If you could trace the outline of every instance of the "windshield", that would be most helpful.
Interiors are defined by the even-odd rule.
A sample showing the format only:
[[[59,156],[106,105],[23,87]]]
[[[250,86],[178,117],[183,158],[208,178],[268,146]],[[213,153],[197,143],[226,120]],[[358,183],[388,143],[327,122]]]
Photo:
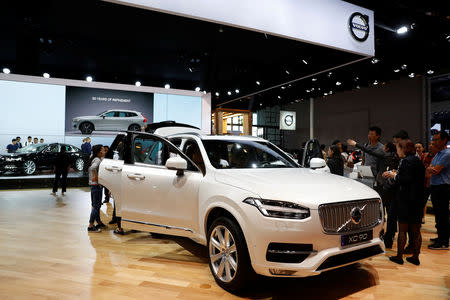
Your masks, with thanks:
[[[242,140],[202,140],[210,161],[213,166],[218,169],[241,168],[241,169],[250,168],[296,168],[299,166],[283,152],[270,143],[265,142]]]
[[[20,153],[25,153],[38,152],[40,151],[48,145],[46,144],[32,144],[34,145],[29,145],[19,149],[15,152]]]
[[[106,111],[108,110],[104,111],[100,113],[99,113],[95,116],[100,116],[105,113],[108,112]]]

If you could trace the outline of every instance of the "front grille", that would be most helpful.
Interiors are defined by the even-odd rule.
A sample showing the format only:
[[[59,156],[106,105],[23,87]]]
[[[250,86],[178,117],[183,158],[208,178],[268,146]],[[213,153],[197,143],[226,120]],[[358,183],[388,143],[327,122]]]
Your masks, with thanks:
[[[384,253],[383,249],[378,245],[375,245],[370,247],[337,255],[328,258],[317,268],[317,272],[318,271],[335,267],[343,265],[361,260],[367,258],[383,253]]]
[[[367,199],[365,200],[360,200],[354,201],[325,204],[319,206],[319,215],[324,232],[328,234],[338,234],[358,232],[358,231],[370,229],[381,223],[382,219],[381,211],[381,203],[380,199]],[[361,219],[359,223],[355,224],[352,220],[351,212],[355,207],[359,208],[361,212]]]

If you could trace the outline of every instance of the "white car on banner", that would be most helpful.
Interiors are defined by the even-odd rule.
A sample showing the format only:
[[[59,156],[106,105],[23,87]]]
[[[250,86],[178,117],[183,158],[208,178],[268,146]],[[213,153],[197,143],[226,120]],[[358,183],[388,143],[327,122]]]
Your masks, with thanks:
[[[118,131],[123,131],[127,130],[134,131],[140,131],[142,126],[146,124],[147,120],[142,114],[141,112],[129,110],[115,109],[105,111],[94,116],[83,116],[77,117],[72,119],[72,128],[80,130],[84,134],[90,134],[95,130]]]
[[[193,128],[158,128],[154,134],[130,132],[117,135],[107,156],[100,165],[99,182],[111,191],[115,201],[117,216],[122,217],[122,226],[131,229],[188,237],[207,247],[210,269],[217,283],[226,290],[233,291],[243,288],[255,273],[275,277],[301,277],[314,275],[384,253],[383,234],[383,209],[380,197],[374,190],[350,179],[302,167],[278,147],[264,139],[253,137],[223,136],[208,136]],[[317,158],[309,162],[319,167]]]

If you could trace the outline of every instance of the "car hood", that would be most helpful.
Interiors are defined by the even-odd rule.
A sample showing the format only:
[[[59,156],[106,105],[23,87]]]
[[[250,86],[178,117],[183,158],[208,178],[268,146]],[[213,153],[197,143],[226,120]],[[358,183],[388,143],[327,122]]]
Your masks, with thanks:
[[[285,168],[281,169],[238,169],[218,170],[215,174],[215,179],[219,182],[243,189],[253,193],[264,199],[269,199],[294,202],[312,209],[317,209],[320,204],[362,199],[379,198],[379,195],[372,189],[361,183],[354,180],[328,173],[318,172],[310,169],[302,168]]]

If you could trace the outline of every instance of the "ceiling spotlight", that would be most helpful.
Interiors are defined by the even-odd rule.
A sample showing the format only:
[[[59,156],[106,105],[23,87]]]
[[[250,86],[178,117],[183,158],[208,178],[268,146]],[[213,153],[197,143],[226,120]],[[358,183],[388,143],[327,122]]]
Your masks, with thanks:
[[[232,94],[231,91],[228,91],[227,94],[230,95]]]
[[[315,89],[316,88],[311,88],[311,91],[314,91]]]
[[[450,35],[447,35],[446,38],[446,40],[450,42]]]
[[[281,99],[281,96],[278,96],[278,99]]]
[[[317,78],[312,78],[313,83],[314,82],[317,81]]]
[[[207,94],[207,92],[205,91],[202,92],[205,94]]]
[[[333,93],[333,91],[330,91],[329,94],[332,95]]]
[[[262,106],[262,103],[259,103],[260,106]]]
[[[235,92],[237,94],[240,92],[239,89],[236,89]]]
[[[401,67],[401,69],[406,70],[407,69],[407,65],[405,64],[404,63]]]
[[[140,81],[136,81],[135,84],[136,87],[140,87],[141,86],[141,82]]]
[[[190,72],[193,72],[193,69],[190,67],[188,68]]]
[[[10,74],[10,72],[11,72],[9,68],[3,68],[3,70],[2,70],[4,74]]]
[[[411,31],[412,30],[415,29],[416,25],[416,23],[412,23],[410,26]]]
[[[288,83],[288,87],[291,87],[293,85],[289,84]]]
[[[359,79],[358,75],[357,77],[354,78],[354,81],[358,81]]]
[[[165,84],[164,88],[166,89],[170,89],[170,84],[166,83],[168,84]]]
[[[321,90],[319,86],[318,91],[320,91]]]
[[[404,26],[401,27],[396,30],[397,34],[404,34],[408,31],[408,27]]]
[[[395,74],[396,73],[400,72],[400,69],[394,69]]]
[[[327,93],[322,94],[325,96],[326,96],[329,94]]]
[[[413,78],[415,77],[415,72],[414,74],[413,72],[409,74],[408,77]]]
[[[48,73],[43,73],[43,77],[47,79],[50,78],[50,74]]]
[[[355,87],[358,89],[360,89],[360,86],[358,85]]]
[[[302,62],[306,65],[309,63],[307,61],[303,59]]]
[[[339,81],[337,81],[336,84],[338,86],[340,86],[342,83]]]
[[[291,73],[287,70],[285,70],[286,74],[290,75],[289,74]]]
[[[376,79],[373,83],[373,85],[378,85],[378,81]]]
[[[371,61],[373,65],[374,64],[375,64],[379,62],[379,59],[374,57],[374,59],[373,57]]]
[[[312,92],[311,91],[307,89],[306,92],[308,93]]]
[[[328,71],[327,77],[330,78],[331,77],[333,73],[330,71],[329,73]]]
[[[221,93],[217,92],[214,94],[218,97],[220,94]]]
[[[200,92],[200,87],[196,87],[195,90],[196,92]]]
[[[284,86],[282,86],[281,89],[283,89],[283,90],[287,88]]]
[[[87,82],[92,82],[93,81],[93,77],[91,76],[87,76],[86,79]]]
[[[434,71],[430,69],[430,70],[427,71],[427,74],[431,75],[434,74]]]
[[[259,85],[261,84],[260,81],[256,81],[256,84]]]

